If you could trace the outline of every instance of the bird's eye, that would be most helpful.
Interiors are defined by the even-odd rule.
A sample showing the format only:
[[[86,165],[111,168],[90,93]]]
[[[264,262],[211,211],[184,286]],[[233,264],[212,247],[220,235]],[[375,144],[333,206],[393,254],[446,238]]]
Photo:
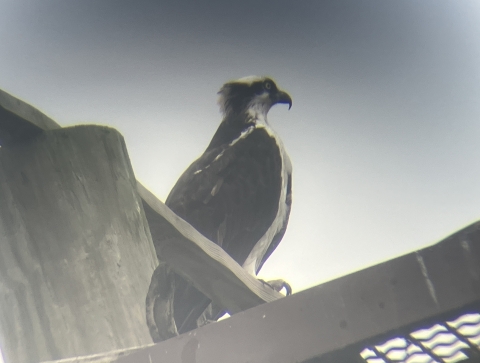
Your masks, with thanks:
[[[270,90],[272,89],[272,83],[268,81],[267,80],[264,84],[264,88],[269,91]]]

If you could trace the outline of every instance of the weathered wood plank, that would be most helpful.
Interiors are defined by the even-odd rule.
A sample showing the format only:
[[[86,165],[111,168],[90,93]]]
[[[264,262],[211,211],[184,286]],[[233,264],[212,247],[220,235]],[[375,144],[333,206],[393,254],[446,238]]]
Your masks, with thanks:
[[[480,221],[435,245],[340,278],[285,298],[237,314],[226,320],[209,325],[119,359],[117,363],[177,363],[192,362],[201,363],[220,362],[224,363],[265,362],[287,363],[296,362],[337,362],[358,361],[360,351],[350,350],[343,360],[335,360],[336,355],[321,359],[328,354],[428,320],[430,325],[436,318],[475,304],[480,307]]]
[[[122,136],[112,129],[93,125],[46,131],[26,141],[0,148],[0,343],[6,362],[28,363],[103,352],[110,350],[143,345],[151,342],[145,320],[145,300],[151,276],[157,263],[156,255],[139,196],[136,190],[136,181],[128,157]]]

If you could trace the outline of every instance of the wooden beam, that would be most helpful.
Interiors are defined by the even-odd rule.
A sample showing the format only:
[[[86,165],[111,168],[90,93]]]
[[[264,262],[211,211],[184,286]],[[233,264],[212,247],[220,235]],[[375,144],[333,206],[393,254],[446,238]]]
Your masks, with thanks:
[[[445,315],[473,305],[480,307],[480,221],[432,246],[394,259],[267,304],[237,314],[228,319],[201,328],[116,360],[117,363],[175,363],[192,362],[201,363],[220,362],[224,363],[269,362],[283,363],[300,362],[337,362],[358,361],[362,343],[408,327],[415,326],[428,320],[429,324]],[[342,354],[327,357],[334,352],[346,352]],[[357,349],[344,350],[352,346]],[[335,359],[342,356],[343,360]]]

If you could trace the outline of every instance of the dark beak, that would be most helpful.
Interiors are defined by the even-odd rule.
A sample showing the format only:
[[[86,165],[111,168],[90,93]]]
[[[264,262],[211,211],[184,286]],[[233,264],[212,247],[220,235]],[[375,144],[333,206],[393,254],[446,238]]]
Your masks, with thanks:
[[[274,101],[273,104],[281,103],[284,104],[288,104],[290,109],[292,105],[292,99],[288,93],[279,90],[274,97]]]

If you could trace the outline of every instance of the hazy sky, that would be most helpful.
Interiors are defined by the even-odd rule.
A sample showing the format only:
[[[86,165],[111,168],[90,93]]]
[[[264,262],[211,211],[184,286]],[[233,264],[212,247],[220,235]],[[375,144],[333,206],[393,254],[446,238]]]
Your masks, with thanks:
[[[293,207],[287,235],[262,270],[262,277],[288,279],[296,291],[434,243],[480,217],[480,0],[377,0],[225,1],[81,0],[0,0],[0,88],[36,106],[63,126],[90,123],[109,125],[123,132],[137,178],[163,200],[181,173],[205,149],[221,119],[217,105],[217,91],[225,81],[253,74],[272,76],[293,98],[293,109],[277,105],[269,114],[270,124],[279,132],[294,164]]]

